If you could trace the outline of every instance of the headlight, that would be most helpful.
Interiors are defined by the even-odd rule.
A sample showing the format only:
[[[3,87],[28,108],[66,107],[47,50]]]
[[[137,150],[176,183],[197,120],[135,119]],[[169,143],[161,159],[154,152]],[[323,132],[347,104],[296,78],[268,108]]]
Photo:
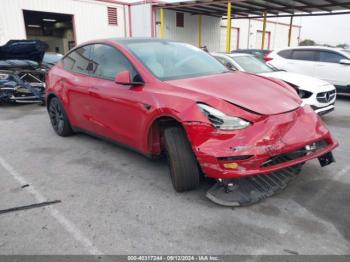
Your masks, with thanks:
[[[9,74],[0,74],[0,80],[5,80],[9,78]]]
[[[217,128],[223,130],[232,130],[241,129],[245,128],[251,124],[249,122],[237,117],[231,116],[229,116],[218,110],[205,104],[201,103],[197,103],[197,104],[199,108],[208,118],[211,123]]]
[[[313,93],[305,90],[299,89],[299,97],[303,99],[305,99],[311,97],[312,94]]]

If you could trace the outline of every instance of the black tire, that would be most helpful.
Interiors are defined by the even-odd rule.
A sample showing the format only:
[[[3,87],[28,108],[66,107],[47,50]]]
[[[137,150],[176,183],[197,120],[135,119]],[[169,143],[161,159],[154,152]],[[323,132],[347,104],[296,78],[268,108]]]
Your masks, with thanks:
[[[179,127],[169,127],[164,130],[164,138],[165,146],[170,173],[171,178],[174,189],[178,192],[182,192],[191,190],[196,188],[199,186],[200,176],[200,171],[198,167],[196,158],[193,152],[190,144],[188,140],[185,132],[183,128]]]
[[[73,134],[73,131],[70,124],[63,106],[59,100],[58,98],[54,97],[49,101],[48,110],[49,115],[52,126],[55,132],[60,136],[64,137],[69,136]]]

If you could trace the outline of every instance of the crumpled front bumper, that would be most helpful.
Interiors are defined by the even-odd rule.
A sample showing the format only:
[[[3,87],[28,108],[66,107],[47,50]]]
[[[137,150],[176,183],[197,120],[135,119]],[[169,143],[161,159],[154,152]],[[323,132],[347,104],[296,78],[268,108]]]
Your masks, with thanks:
[[[251,175],[266,174],[319,157],[333,150],[338,144],[332,137],[329,131],[321,119],[314,112],[308,105],[291,112],[263,117],[261,119],[245,129],[232,131],[224,131],[218,130],[208,124],[195,122],[188,122],[184,123],[187,134],[200,166],[205,174],[209,177],[219,179],[229,179],[243,177]],[[270,162],[272,159],[277,161]]]

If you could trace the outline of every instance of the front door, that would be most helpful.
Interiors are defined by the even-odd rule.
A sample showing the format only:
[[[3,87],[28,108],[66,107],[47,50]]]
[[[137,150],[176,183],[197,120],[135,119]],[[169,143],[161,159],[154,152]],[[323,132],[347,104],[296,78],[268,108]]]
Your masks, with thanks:
[[[102,44],[94,44],[92,52],[92,59],[93,69],[91,75],[94,79],[90,88],[92,110],[93,114],[92,123],[94,127],[93,132],[120,142],[137,149],[141,148],[143,130],[145,126],[147,115],[150,111],[152,102],[152,97],[147,91],[147,87],[142,85],[138,86],[123,85],[115,83],[114,80],[117,73],[127,70],[131,73],[132,78],[136,78],[138,74],[128,59],[118,50],[114,47]]]

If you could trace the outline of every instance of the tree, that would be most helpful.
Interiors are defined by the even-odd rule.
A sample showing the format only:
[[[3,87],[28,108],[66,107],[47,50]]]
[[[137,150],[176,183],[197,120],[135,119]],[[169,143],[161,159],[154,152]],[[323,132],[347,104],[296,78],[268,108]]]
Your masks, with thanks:
[[[345,43],[344,44],[340,44],[336,45],[337,48],[348,49],[349,47],[349,45]]]
[[[306,39],[302,41],[299,43],[299,46],[312,46],[316,45],[316,42],[310,39]]]

